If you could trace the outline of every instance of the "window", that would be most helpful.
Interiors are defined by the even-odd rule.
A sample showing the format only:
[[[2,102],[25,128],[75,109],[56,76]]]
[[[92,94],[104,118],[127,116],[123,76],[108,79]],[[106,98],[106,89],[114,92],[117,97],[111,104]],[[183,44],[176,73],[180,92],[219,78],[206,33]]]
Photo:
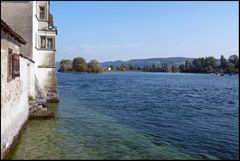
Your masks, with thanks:
[[[8,67],[7,80],[8,82],[12,80],[12,49],[9,48],[8,51]]]
[[[55,49],[54,41],[54,37],[50,36],[52,37],[48,36],[50,37],[44,36],[40,36],[40,48],[43,49],[47,49],[51,50]]]
[[[53,49],[53,38],[47,38],[47,48],[49,49]]]
[[[19,54],[13,54],[12,59],[12,78],[19,77],[20,77],[20,67],[19,58]]]
[[[40,19],[43,20],[45,19],[45,7],[41,6],[40,7]]]
[[[13,78],[21,76],[20,75],[20,65],[19,58],[19,54],[13,54],[12,49],[9,48],[8,51],[8,71],[7,80],[8,82],[12,80]]]
[[[41,48],[46,48],[46,36],[42,36],[40,37],[41,39]]]

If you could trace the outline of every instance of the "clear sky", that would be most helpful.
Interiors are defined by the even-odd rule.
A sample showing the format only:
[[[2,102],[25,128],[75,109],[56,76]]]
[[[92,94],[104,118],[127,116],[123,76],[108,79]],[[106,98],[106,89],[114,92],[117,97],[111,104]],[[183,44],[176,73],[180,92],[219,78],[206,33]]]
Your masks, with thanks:
[[[140,2],[126,2],[110,2],[104,1],[100,2],[62,1],[51,1],[51,12],[54,17],[54,24],[58,27],[57,46],[57,61],[63,59],[72,59],[75,57],[80,56],[84,58],[88,61],[91,59],[96,59],[100,62],[106,61],[135,59],[161,57],[173,57],[177,56],[190,57],[199,57],[212,56],[219,58],[221,54],[227,57],[232,54],[239,54],[238,40],[239,30],[238,2],[159,2]]]

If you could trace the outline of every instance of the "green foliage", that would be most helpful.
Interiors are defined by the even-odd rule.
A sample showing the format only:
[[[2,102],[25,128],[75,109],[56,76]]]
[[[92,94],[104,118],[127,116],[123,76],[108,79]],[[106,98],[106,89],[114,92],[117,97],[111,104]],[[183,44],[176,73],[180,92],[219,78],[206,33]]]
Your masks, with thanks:
[[[115,66],[111,65],[110,64],[111,71],[116,71],[117,70]]]
[[[226,71],[228,73],[234,73],[235,71],[235,65],[233,63],[229,63],[227,66]]]
[[[217,65],[217,59],[211,56],[203,58],[204,57],[193,59],[192,61],[186,60],[184,63],[180,64],[169,64],[165,63],[161,64],[154,63],[150,65],[140,66],[135,65],[131,64],[123,64],[123,62],[120,66],[116,66],[116,70],[119,71],[136,70],[148,72],[175,72],[196,73],[239,73],[239,60],[237,55],[231,55],[227,61],[224,57],[225,56],[221,56],[220,63],[220,65]],[[113,69],[115,69],[114,66],[109,66]]]
[[[183,63],[181,64],[155,63],[148,65],[143,66],[130,63],[129,64],[123,63],[117,66],[112,65],[108,66],[110,67],[112,71],[134,71],[157,72],[174,72],[197,73],[239,73],[239,59],[237,55],[231,55],[228,59],[225,59],[223,55],[221,55],[220,60],[220,65],[217,64],[217,59],[211,56],[203,58],[204,57],[193,59],[192,60],[192,61],[187,60]],[[93,59],[88,63],[86,63],[85,59],[81,57],[77,57],[73,59],[73,63],[71,60],[67,60],[63,59],[60,63],[60,71],[64,72],[65,71],[73,71],[82,72],[95,73],[99,73],[103,72],[103,67],[99,64],[97,60]]]
[[[98,61],[94,59],[90,61],[87,65],[87,72],[90,73],[99,73],[103,72],[103,68],[102,67],[98,62]]]
[[[172,64],[171,71],[174,72],[178,72],[178,66],[174,64],[173,66]]]
[[[221,55],[220,59],[221,65],[221,67],[224,71],[227,65],[227,61],[223,55]]]
[[[231,55],[228,60],[228,62],[234,64],[235,72],[239,73],[239,57],[236,55]]]
[[[60,66],[59,72],[72,71],[72,61],[70,60],[63,59],[62,61],[61,59]]]
[[[59,72],[71,71],[80,72],[97,73],[103,72],[103,68],[102,67],[98,62],[97,60],[92,60],[88,63],[86,63],[85,59],[81,57],[77,57],[72,60],[74,61],[63,59],[60,63],[60,67]]]
[[[228,59],[229,63],[231,63],[235,65],[238,64],[239,60],[238,56],[236,55],[231,55]]]
[[[87,68],[87,64],[84,58],[80,57],[77,57],[73,59],[72,67],[73,65],[73,70],[79,72],[86,72]]]
[[[33,96],[29,95],[28,98],[29,102],[30,101],[34,100]]]

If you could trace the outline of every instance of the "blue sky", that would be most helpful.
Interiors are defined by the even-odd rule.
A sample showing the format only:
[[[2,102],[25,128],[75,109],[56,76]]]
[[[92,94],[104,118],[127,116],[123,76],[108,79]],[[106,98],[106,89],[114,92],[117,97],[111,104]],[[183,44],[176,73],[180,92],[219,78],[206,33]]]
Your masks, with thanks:
[[[230,55],[239,53],[238,40],[239,31],[238,2],[151,2],[129,2],[109,2],[105,1],[99,2],[88,1],[84,2],[70,1],[51,1],[51,12],[54,17],[54,24],[58,27],[57,46],[57,61],[64,59],[72,59],[75,57],[80,56],[84,58],[88,61],[92,59],[96,59],[101,62],[106,61],[135,59],[146,58],[183,56],[184,57],[199,57],[212,56],[219,58],[221,54],[227,57]]]

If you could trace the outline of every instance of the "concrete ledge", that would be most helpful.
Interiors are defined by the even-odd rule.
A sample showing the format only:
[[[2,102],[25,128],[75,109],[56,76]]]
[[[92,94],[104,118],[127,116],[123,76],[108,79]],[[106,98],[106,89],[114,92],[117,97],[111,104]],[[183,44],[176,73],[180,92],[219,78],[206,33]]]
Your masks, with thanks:
[[[50,111],[45,111],[47,112],[42,112],[32,113],[29,117],[29,119],[50,119],[55,118],[55,116],[54,112]]]
[[[38,68],[56,68],[56,66],[52,65],[38,65]]]
[[[50,99],[46,101],[49,103],[59,103],[59,99]]]

